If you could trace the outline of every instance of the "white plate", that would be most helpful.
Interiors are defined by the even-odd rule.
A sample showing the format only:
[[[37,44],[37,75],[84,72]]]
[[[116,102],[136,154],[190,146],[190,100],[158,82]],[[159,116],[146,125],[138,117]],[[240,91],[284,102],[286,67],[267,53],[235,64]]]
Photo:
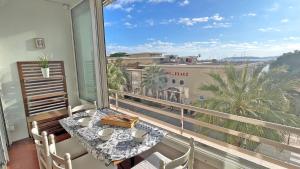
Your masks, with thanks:
[[[86,117],[82,118],[77,121],[81,126],[85,127],[89,126],[90,122],[91,122],[91,118],[89,117]]]
[[[100,137],[100,139],[105,141],[109,140],[114,132],[114,129],[112,128],[107,128],[100,130],[98,133],[98,134]]]
[[[85,112],[90,116],[92,117],[96,114],[97,110],[86,110]]]

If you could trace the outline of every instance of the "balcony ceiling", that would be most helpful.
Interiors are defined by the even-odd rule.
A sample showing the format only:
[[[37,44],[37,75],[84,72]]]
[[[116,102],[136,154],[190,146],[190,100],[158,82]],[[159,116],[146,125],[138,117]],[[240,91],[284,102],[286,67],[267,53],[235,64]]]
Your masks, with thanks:
[[[42,1],[47,1],[56,3],[65,4],[72,6],[73,6],[82,0],[44,0]],[[8,2],[10,0],[0,0],[0,7],[1,7],[5,6]],[[113,3],[111,2],[115,0],[104,0],[104,4],[105,6],[111,3]]]
[[[5,5],[7,2],[7,0],[0,0],[0,7]]]
[[[44,0],[47,1],[54,2],[58,3],[65,4],[72,6],[81,1],[79,0]]]
[[[67,4],[71,6],[75,5],[76,4],[82,0],[47,0],[45,1],[50,1],[59,3],[63,4]],[[104,0],[104,4],[106,5],[110,4],[113,0]],[[6,1],[4,0],[0,0],[0,2],[2,1]]]

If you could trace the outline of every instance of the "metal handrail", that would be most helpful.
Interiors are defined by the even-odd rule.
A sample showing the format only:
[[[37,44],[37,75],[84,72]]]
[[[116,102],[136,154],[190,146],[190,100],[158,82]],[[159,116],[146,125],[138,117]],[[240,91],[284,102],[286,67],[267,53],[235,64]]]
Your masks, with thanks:
[[[145,100],[166,105],[175,107],[181,109],[185,109],[205,114],[214,116],[225,119],[237,121],[255,125],[279,131],[294,133],[295,134],[300,135],[300,128],[293,127],[275,123],[270,122],[241,116],[226,113],[213,110],[206,109],[184,104],[172,102],[164,100],[153,98],[151,97],[138,95],[126,92],[109,89],[109,91],[110,91],[114,93],[121,94],[129,96],[136,98]]]
[[[113,90],[109,91],[115,94],[115,101],[116,109],[120,108],[118,102],[124,102],[127,104],[163,115],[169,117],[179,120],[181,124],[179,128],[180,135],[188,133],[198,135],[200,135],[192,131],[189,131],[184,128],[184,122],[188,122],[194,124],[198,126],[204,127],[220,132],[228,134],[250,140],[255,142],[268,144],[273,146],[277,148],[284,149],[300,154],[300,148],[283,143],[282,143],[262,137],[249,134],[234,130],[222,127],[188,117],[184,116],[184,109],[190,110],[226,119],[233,120],[250,124],[256,125],[262,127],[273,129],[277,131],[286,131],[300,135],[300,128],[292,127],[265,121],[234,115],[217,111],[210,110],[178,103],[171,102],[164,100],[153,98],[147,96],[143,96],[130,93]],[[181,109],[180,114],[175,114],[170,112],[137,102],[131,101],[124,99],[120,99],[118,95],[124,95],[148,101],[161,104],[175,107]],[[272,159],[264,155],[257,153],[260,155],[264,156],[264,159],[268,159],[270,161],[278,163],[278,161],[283,162],[283,161]],[[236,150],[241,148],[235,147]],[[291,165],[286,163],[284,164]]]

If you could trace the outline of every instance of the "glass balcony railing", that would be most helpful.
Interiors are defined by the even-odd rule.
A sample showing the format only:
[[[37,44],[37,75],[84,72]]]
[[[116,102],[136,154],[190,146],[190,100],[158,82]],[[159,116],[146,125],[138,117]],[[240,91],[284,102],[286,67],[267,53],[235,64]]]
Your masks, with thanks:
[[[293,127],[246,117],[215,111],[184,104],[172,102],[151,97],[113,90],[110,90],[111,97],[110,98],[111,108],[119,111],[133,115],[138,116],[143,120],[145,120],[167,130],[179,136],[188,138],[192,137],[198,142],[204,145],[243,159],[267,168],[296,168],[300,167],[298,159],[300,156],[300,146],[299,142],[300,128]],[[201,120],[204,115],[208,118],[221,120],[225,122],[230,121],[238,122],[238,125],[246,130],[236,130],[215,124],[209,123],[205,120]],[[245,129],[254,128],[271,133],[275,133],[283,137],[280,141],[276,141],[270,137],[263,137]]]

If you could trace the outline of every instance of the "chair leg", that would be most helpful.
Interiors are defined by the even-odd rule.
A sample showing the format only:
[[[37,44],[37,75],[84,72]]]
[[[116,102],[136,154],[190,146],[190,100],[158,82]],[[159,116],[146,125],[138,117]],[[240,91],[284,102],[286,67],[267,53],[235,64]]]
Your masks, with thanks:
[[[132,157],[130,160],[130,167],[133,167],[135,164],[135,157]]]
[[[40,154],[37,147],[36,146],[37,154],[38,161],[39,167],[41,169],[43,169],[43,167],[40,160],[41,156],[40,158]]]
[[[124,169],[125,169],[121,163],[117,165],[119,166],[117,168],[121,167],[119,168]]]

